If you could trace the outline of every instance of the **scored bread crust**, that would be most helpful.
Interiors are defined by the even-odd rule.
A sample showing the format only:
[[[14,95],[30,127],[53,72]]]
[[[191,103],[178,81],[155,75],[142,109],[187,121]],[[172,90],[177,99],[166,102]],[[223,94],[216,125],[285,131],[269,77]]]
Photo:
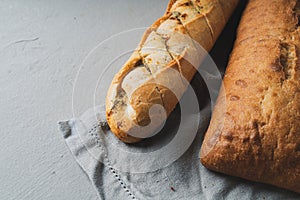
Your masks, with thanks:
[[[146,31],[142,37],[140,43],[129,59],[115,76],[108,91],[106,101],[106,118],[112,132],[122,141],[128,143],[132,143],[140,141],[141,139],[149,136],[162,125],[166,118],[172,111],[187,88],[187,84],[193,77],[204,56],[203,51],[209,51],[213,46],[231,14],[237,5],[239,0],[171,0],[164,15],[151,25]],[[156,105],[161,105],[161,109],[155,110],[151,113],[151,109]],[[199,48],[200,44],[203,49]]]
[[[210,125],[204,139],[200,156],[202,164],[212,170],[246,179],[270,184],[300,193],[300,59],[300,31],[299,27],[300,11],[300,0],[250,0],[245,10],[239,26],[236,42],[224,78],[224,83],[215,107]]]

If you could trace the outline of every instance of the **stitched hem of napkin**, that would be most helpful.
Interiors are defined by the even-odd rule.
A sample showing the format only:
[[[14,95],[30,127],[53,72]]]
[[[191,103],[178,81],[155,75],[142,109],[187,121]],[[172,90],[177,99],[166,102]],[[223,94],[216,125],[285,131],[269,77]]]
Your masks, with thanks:
[[[128,188],[126,183],[121,177],[111,164],[109,159],[108,158],[106,149],[102,144],[102,140],[99,133],[100,131],[98,130],[103,129],[103,124],[105,124],[105,122],[100,121],[98,122],[93,124],[91,128],[87,130],[88,136],[96,140],[97,147],[99,147],[104,154],[104,161],[100,164],[104,164],[104,167],[108,168],[109,170],[113,175],[114,179],[116,179],[120,185],[119,185],[125,192],[128,195],[129,199],[138,199],[134,194],[131,189]],[[72,125],[71,125],[74,120],[67,120],[69,121],[64,121],[58,122],[59,126],[59,128],[61,131],[66,143],[68,147],[75,159],[78,164],[86,174],[87,172],[84,167],[81,163],[77,158],[73,151],[70,147],[67,141],[67,140],[72,134],[73,128],[72,130]],[[89,174],[88,173],[89,178],[90,178],[93,185],[95,186],[93,181]],[[99,194],[96,188],[95,188],[97,192],[98,198],[102,199],[99,195]],[[85,146],[83,142],[81,141],[76,141],[79,142],[84,146]]]
[[[93,125],[93,126],[88,132],[91,136],[95,138],[98,146],[99,147],[101,148],[102,152],[104,152],[104,162],[106,162],[106,165],[105,165],[113,175],[115,179],[119,182],[121,187],[122,187],[129,197],[133,199],[137,199],[132,191],[128,188],[126,183],[125,182],[116,171],[111,164],[109,158],[108,160],[107,152],[104,146],[102,145],[101,140],[99,133],[99,129],[103,128],[102,127],[101,124],[104,122],[100,122],[98,123]]]

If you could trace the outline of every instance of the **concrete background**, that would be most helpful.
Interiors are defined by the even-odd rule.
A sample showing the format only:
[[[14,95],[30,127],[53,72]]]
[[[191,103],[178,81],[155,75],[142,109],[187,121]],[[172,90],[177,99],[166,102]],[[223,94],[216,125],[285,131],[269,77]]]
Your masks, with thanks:
[[[1,123],[0,132],[0,199],[6,200],[15,199],[62,199],[67,200],[98,199],[87,177],[81,170],[69,152],[58,130],[57,121],[72,118],[71,98],[74,80],[80,64],[88,52],[97,44],[111,35],[121,31],[150,25],[155,19],[162,15],[167,4],[167,0],[110,0],[66,0],[62,1],[58,0],[0,0],[0,119]]]

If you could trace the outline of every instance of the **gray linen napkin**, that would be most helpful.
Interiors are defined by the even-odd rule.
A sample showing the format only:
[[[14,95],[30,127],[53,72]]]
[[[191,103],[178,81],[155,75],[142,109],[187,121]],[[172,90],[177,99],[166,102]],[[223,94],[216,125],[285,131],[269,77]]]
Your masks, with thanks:
[[[169,118],[162,132],[137,144],[129,145],[120,142],[110,131],[103,128],[102,123],[105,122],[105,106],[99,106],[88,111],[79,119],[73,119],[59,123],[60,129],[64,137],[66,143],[74,157],[83,170],[88,176],[96,190],[100,199],[112,199],[116,200],[135,199],[203,199],[292,199],[300,199],[300,196],[291,192],[262,184],[247,181],[209,171],[200,164],[199,157],[199,152],[201,145],[203,134],[207,128],[210,117],[210,110],[207,106],[201,109],[200,120],[200,126],[197,127],[197,132],[191,144],[178,159],[168,163],[158,164],[154,161],[162,162],[160,158],[150,157],[151,153],[170,144],[172,139],[176,133],[176,128],[173,127],[180,113],[180,108],[176,109]],[[192,113],[180,123],[187,123],[196,117],[196,113]],[[143,160],[135,160],[136,156]],[[162,152],[161,157],[165,156]],[[175,146],[173,150],[177,151]]]

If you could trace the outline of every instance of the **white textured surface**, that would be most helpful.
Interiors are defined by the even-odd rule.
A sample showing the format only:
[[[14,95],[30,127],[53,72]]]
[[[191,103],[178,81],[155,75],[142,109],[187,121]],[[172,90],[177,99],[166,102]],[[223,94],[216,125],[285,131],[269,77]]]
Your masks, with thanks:
[[[72,118],[71,95],[76,73],[83,58],[94,46],[111,35],[132,28],[147,26],[163,13],[168,1],[154,0],[149,1],[143,0],[116,0],[112,1],[96,0],[85,1],[81,0],[53,0],[49,1],[27,0],[12,1],[8,0],[0,0],[0,59],[1,63],[0,70],[0,114],[1,128],[0,143],[1,147],[0,158],[0,199],[64,199],[69,200],[98,199],[88,179],[78,166],[68,150],[57,128],[57,120]]]

